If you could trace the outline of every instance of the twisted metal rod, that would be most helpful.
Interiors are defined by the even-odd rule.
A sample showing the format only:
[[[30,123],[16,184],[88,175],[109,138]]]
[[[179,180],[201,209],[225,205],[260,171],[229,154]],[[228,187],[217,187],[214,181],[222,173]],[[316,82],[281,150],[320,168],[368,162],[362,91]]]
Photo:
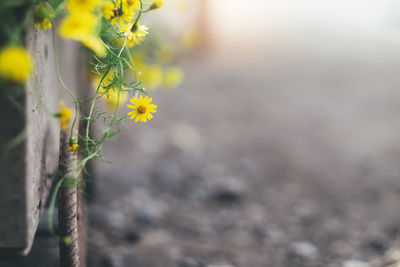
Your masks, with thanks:
[[[60,254],[60,267],[80,267],[80,256],[78,228],[78,195],[77,188],[78,182],[77,171],[78,159],[76,153],[68,151],[69,139],[67,131],[61,131],[60,142],[60,159],[59,163],[60,173],[60,180],[67,176],[58,193],[58,210],[59,232],[60,240],[59,244]],[[78,128],[78,124],[76,124],[73,130],[75,136],[77,136]]]

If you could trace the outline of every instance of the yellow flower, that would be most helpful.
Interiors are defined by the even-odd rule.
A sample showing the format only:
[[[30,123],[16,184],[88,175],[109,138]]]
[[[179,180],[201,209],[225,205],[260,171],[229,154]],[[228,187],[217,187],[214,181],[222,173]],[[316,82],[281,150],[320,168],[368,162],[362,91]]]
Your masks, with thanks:
[[[182,69],[178,67],[171,67],[166,71],[165,76],[164,85],[168,88],[172,88],[176,87],[181,83],[183,79],[183,74],[184,76]]]
[[[71,144],[67,147],[68,151],[73,152],[75,152],[79,147],[79,145],[77,144]]]
[[[149,10],[157,9],[162,7],[163,5],[163,0],[155,0],[151,6],[150,5]]]
[[[94,34],[94,31],[97,25],[97,19],[93,14],[88,12],[77,14],[72,14],[66,17],[62,22],[60,26],[60,35],[65,38],[75,39],[80,41],[81,39]]]
[[[154,90],[161,86],[163,82],[163,72],[161,68],[157,65],[150,65],[138,60],[136,60],[133,64],[133,65],[136,70],[136,78],[140,81],[141,81],[144,87],[149,90]]]
[[[134,109],[126,114],[131,118],[129,119],[134,119],[135,117],[135,122],[140,122],[138,121],[147,122],[147,120],[151,120],[154,116],[150,113],[154,113],[158,112],[156,110],[157,106],[153,104],[151,104],[152,100],[152,98],[148,98],[147,95],[144,99],[142,95],[140,95],[138,99],[134,97],[130,99],[130,101],[133,105],[128,104],[127,107],[132,109]]]
[[[102,82],[100,87],[99,91],[101,94],[103,89],[104,91],[112,82],[114,78],[114,71],[115,70],[111,69],[110,70],[104,78]],[[101,80],[102,76],[95,74],[95,76],[93,76],[92,84],[95,90],[98,86]]]
[[[40,30],[44,31],[45,30],[52,27],[52,25],[48,17],[47,16],[53,12],[53,10],[46,7],[47,6],[40,5],[36,5],[35,8],[35,13],[34,22],[35,22],[34,26],[35,28],[39,28],[40,26]]]
[[[41,22],[35,22],[34,28],[39,28],[39,27],[41,28],[39,29],[43,31],[48,29],[52,27],[52,25],[49,19],[48,18],[44,18]]]
[[[132,11],[137,10],[141,9],[140,8],[140,0],[124,0],[124,3],[123,4],[126,9],[131,13],[131,16],[133,16]]]
[[[82,44],[93,50],[98,56],[103,57],[106,53],[106,49],[104,45],[100,39],[95,35],[95,31],[98,23],[96,16],[91,13],[87,12],[83,12],[81,13],[73,13],[65,18],[62,22],[60,29],[60,35],[65,38],[73,39],[82,42]]]
[[[103,43],[99,37],[92,35],[88,35],[90,36],[82,37],[81,40],[82,44],[89,48],[96,53],[96,55],[100,57],[104,57],[105,56],[107,52],[106,48]]]
[[[155,65],[147,65],[143,70],[141,74],[139,77],[143,83],[144,87],[150,90],[152,90],[156,89],[160,86],[162,85],[163,78],[163,74],[162,70],[159,66]]]
[[[67,10],[68,10],[73,13],[80,13],[89,11],[89,12],[93,10],[94,8],[100,4],[100,1],[98,0],[68,0],[67,3]]]
[[[119,101],[119,104],[120,105],[121,105],[125,103],[127,98],[128,98],[128,93],[129,92],[120,90],[119,100],[118,99],[118,89],[110,88],[102,97],[105,101],[110,109],[114,109],[117,105]]]
[[[111,19],[114,15],[114,10],[115,6],[114,6],[113,2],[107,1],[106,3],[105,1],[103,8],[102,13],[103,11],[103,15],[107,20],[111,20]]]
[[[101,97],[107,104],[107,105],[110,109],[114,109],[117,106],[118,102],[118,88],[114,88],[114,87],[109,88],[110,85],[114,77],[114,73],[113,71],[109,71],[109,72],[103,80],[103,81],[99,90]],[[122,91],[121,89],[119,97],[119,104],[121,105],[125,103],[128,97],[128,92],[126,91]],[[101,80],[100,76],[96,75],[92,80],[94,89],[96,89]]]
[[[35,12],[34,23],[35,21],[34,27],[36,28],[40,27],[40,31],[41,29],[43,31],[52,27],[52,25],[49,19],[50,18],[54,18],[53,11],[54,13],[54,10],[44,5],[36,5],[35,8]]]
[[[60,126],[62,130],[66,130],[68,129],[69,121],[71,120],[72,116],[72,112],[69,108],[65,106],[65,102],[64,101],[60,101],[60,105],[59,103],[60,109],[58,113],[56,113],[56,115],[59,119],[60,123]]]
[[[140,25],[140,20],[136,23],[132,22],[132,23],[125,24],[121,26],[121,30],[123,33],[127,38],[127,43],[128,47],[130,47],[143,41],[145,36],[148,34],[148,27],[144,25]]]
[[[136,4],[131,1],[129,1],[129,2],[132,6],[128,6],[128,2],[128,1],[115,0],[115,2],[108,1],[104,4],[103,9],[103,14],[105,18],[111,22],[111,25],[115,25],[117,22],[121,25],[120,26],[130,22],[132,21],[135,13],[133,8]]]
[[[33,58],[25,48],[17,46],[7,46],[0,51],[0,76],[7,79],[14,80],[12,81],[23,83],[29,77],[33,70]]]

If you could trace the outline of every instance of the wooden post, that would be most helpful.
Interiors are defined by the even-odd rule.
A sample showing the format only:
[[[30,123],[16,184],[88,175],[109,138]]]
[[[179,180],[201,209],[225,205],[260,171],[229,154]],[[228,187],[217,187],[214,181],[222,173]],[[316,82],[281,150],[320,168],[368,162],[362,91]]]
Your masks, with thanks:
[[[0,127],[2,131],[0,138],[0,151],[4,151],[6,144],[19,134],[24,134],[21,142],[7,153],[4,167],[0,175],[0,257],[14,255],[27,254],[31,247],[41,214],[45,206],[46,199],[49,193],[53,179],[57,170],[59,153],[59,122],[45,111],[58,111],[59,90],[54,69],[54,59],[52,51],[51,32],[35,32],[33,25],[27,36],[27,47],[33,56],[35,63],[35,74],[25,85],[25,94],[16,100],[25,108],[25,115],[19,115],[14,106],[10,105],[5,99],[0,99],[0,110],[2,115],[0,119]]]
[[[35,67],[34,73],[25,86],[25,94],[16,99],[25,110],[25,114],[19,115],[14,106],[4,98],[0,98],[0,111],[2,115],[0,119],[0,127],[2,131],[0,138],[0,154],[4,149],[8,142],[20,134],[24,134],[20,142],[9,151],[5,163],[5,168],[0,173],[0,260],[28,254],[30,250],[41,215],[46,205],[46,200],[51,190],[51,186],[58,171],[60,143],[60,128],[59,121],[50,114],[59,110],[59,100],[64,99],[71,108],[71,100],[61,87],[56,76],[51,30],[37,32],[31,24],[27,33],[27,48],[34,57]],[[58,40],[58,48],[63,79],[71,89],[79,93],[89,88],[81,83],[87,81],[86,72],[85,57],[77,42]],[[84,214],[78,216],[84,220]]]

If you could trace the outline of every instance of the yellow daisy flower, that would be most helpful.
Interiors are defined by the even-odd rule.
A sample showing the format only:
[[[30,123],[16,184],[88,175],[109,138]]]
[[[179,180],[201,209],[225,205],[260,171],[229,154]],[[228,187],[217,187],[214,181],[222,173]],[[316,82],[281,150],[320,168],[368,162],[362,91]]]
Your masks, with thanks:
[[[125,24],[121,26],[121,30],[123,33],[127,38],[127,43],[128,47],[130,47],[143,41],[145,36],[148,34],[148,27],[144,25],[140,25],[140,21],[135,22],[137,23],[132,22],[132,23]]]
[[[100,39],[95,35],[95,31],[98,23],[97,17],[93,14],[88,12],[84,12],[82,13],[73,13],[66,17],[62,22],[60,28],[60,36],[65,38],[77,40],[82,42],[82,44],[91,49],[99,56],[102,57],[106,55],[106,49],[104,45]]]
[[[33,58],[25,48],[17,46],[7,46],[0,51],[0,76],[4,78],[9,79],[13,81],[23,83],[29,77],[33,70]]]
[[[65,18],[62,22],[60,26],[60,35],[65,38],[76,39],[74,40],[79,40],[83,37],[87,37],[88,36],[93,35],[95,29],[97,25],[97,21],[96,16],[88,12],[78,14],[76,13],[71,14]]]
[[[143,64],[145,63],[138,65],[134,65],[137,71],[136,76],[139,81],[141,81],[144,87],[149,90],[154,90],[161,86],[163,82],[163,72],[161,68],[157,65],[153,64],[154,65]]]
[[[132,109],[134,109],[126,114],[131,118],[129,119],[134,119],[135,117],[135,122],[140,122],[138,121],[147,122],[147,120],[151,120],[154,116],[150,113],[154,113],[158,112],[156,110],[157,106],[155,104],[151,104],[152,100],[152,98],[148,98],[147,95],[144,99],[142,95],[140,95],[138,99],[134,97],[130,99],[130,101],[133,105],[128,104],[127,107]]]
[[[140,0],[124,0],[124,3],[123,4],[127,10],[129,10],[131,14],[131,16],[133,16],[132,12],[135,10],[139,10],[140,8]]]
[[[103,9],[103,14],[106,19],[110,21],[111,25],[115,25],[118,22],[120,26],[133,20],[134,14],[135,14],[133,9],[129,7],[126,1],[116,0],[115,1],[115,2],[108,1],[104,4]]]
[[[68,0],[67,3],[67,10],[68,10],[73,13],[80,13],[89,11],[90,12],[97,6],[99,5],[101,1],[99,0]]]
[[[115,15],[114,13],[114,9],[116,8],[113,2],[109,1],[107,1],[106,3],[105,1],[102,11],[103,15],[107,20],[111,20],[111,18]]]
[[[69,152],[74,152],[79,148],[79,144],[70,144],[67,148]]]
[[[100,38],[94,35],[88,35],[90,36],[82,37],[81,40],[80,40],[82,43],[84,45],[96,53],[96,55],[100,57],[104,57],[107,53],[106,47],[104,45]]]
[[[68,129],[69,121],[71,120],[72,116],[72,110],[65,106],[65,102],[64,101],[60,101],[59,107],[60,106],[59,112],[56,113],[56,116],[59,118],[60,126],[62,130],[66,130]]]

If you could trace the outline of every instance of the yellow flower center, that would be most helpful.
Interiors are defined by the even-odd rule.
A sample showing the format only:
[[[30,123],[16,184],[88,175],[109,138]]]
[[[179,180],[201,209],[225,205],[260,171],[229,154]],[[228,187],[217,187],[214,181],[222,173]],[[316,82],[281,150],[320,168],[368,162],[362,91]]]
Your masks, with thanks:
[[[146,113],[147,109],[145,106],[138,106],[137,110],[139,114],[143,114]]]
[[[113,10],[114,16],[111,18],[119,17],[123,15],[122,9],[121,9],[117,7],[116,6]]]

